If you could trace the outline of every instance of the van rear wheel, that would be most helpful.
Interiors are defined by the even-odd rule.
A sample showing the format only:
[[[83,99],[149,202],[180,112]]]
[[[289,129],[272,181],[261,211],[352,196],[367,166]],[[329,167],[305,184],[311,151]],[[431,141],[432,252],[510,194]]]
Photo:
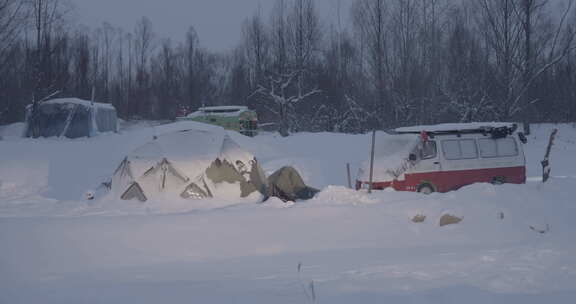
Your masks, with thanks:
[[[417,191],[417,192],[425,194],[430,194],[436,191],[434,189],[430,184],[422,184],[418,186]]]

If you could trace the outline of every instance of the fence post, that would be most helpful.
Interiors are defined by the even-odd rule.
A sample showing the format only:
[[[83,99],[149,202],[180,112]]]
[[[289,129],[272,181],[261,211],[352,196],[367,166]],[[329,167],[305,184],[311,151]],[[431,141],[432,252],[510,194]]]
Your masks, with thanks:
[[[350,169],[350,165],[348,162],[346,165],[347,170],[347,174],[348,186],[351,190],[352,188],[351,176]]]
[[[370,166],[369,185],[368,193],[371,193],[373,188],[373,173],[375,145],[375,138],[376,130],[373,130],[372,135],[371,151]]]

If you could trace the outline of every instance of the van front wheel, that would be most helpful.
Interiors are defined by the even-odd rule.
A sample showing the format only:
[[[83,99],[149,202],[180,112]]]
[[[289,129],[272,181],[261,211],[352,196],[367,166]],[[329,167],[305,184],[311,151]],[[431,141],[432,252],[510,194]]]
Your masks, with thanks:
[[[492,184],[495,185],[501,185],[505,183],[506,181],[506,179],[505,178],[501,176],[496,176],[498,177],[493,177],[491,181]]]
[[[422,184],[418,186],[417,191],[417,192],[425,194],[430,194],[436,191],[434,189],[430,184]]]

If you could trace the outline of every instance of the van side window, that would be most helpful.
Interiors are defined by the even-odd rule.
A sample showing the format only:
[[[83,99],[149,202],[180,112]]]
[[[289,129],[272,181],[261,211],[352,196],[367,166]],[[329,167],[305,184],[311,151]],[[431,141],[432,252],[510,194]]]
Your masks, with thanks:
[[[460,157],[460,150],[459,145],[457,140],[445,140],[447,141],[442,141],[442,145],[444,156],[445,158],[450,160],[453,159],[459,159]]]
[[[492,139],[479,139],[478,141],[480,152],[481,157],[486,158],[496,157],[498,156],[498,152],[496,142],[496,140]]]
[[[497,140],[497,144],[498,152],[499,156],[514,156],[518,155],[518,147],[517,147],[515,139],[511,137],[505,137],[507,138],[502,138]]]
[[[518,148],[515,140],[511,137],[505,137],[507,138],[493,139],[479,139],[478,141],[480,149],[480,154],[483,158],[500,157],[505,157],[514,156],[518,155]]]
[[[459,140],[446,140],[442,141],[442,146],[444,154],[445,159],[449,160],[468,159],[472,159],[477,158],[478,154],[476,144],[474,139],[461,139]]]
[[[460,147],[461,151],[461,158],[466,159],[470,159],[477,158],[478,156],[477,148],[476,143],[474,139],[466,139],[462,140],[459,140]]]
[[[437,154],[436,141],[431,141],[429,140],[424,142],[421,151],[421,159],[429,159],[436,158]]]

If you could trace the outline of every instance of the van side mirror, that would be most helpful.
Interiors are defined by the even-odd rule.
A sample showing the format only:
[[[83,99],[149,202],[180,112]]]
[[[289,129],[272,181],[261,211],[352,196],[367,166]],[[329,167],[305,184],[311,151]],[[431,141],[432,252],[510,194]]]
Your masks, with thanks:
[[[412,161],[416,161],[417,159],[417,158],[416,154],[412,153],[410,153],[409,156],[409,160]]]

